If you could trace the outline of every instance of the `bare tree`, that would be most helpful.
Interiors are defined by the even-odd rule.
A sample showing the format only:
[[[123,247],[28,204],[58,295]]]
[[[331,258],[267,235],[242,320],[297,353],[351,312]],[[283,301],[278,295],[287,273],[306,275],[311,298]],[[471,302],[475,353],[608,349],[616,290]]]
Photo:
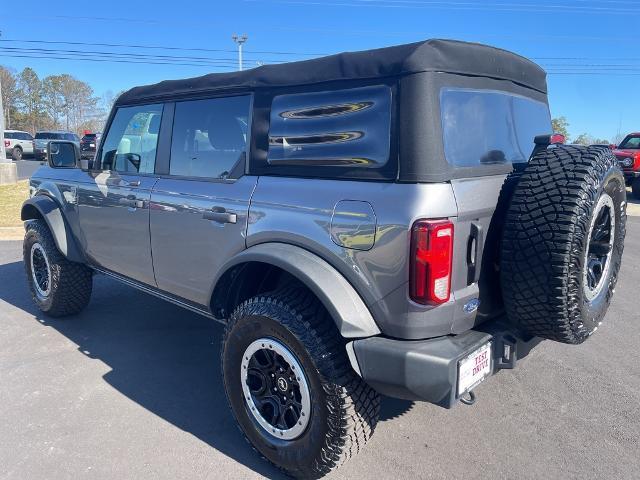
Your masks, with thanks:
[[[38,121],[41,111],[41,100],[42,84],[36,72],[28,66],[18,75],[18,86],[20,94],[18,98],[19,103],[23,108],[25,117],[25,121],[28,125],[32,133],[36,132],[38,125]]]
[[[12,114],[17,108],[18,91],[17,84],[17,79],[14,71],[4,66],[0,66],[0,83],[2,86],[2,95],[3,113],[5,120],[5,128],[12,128]]]

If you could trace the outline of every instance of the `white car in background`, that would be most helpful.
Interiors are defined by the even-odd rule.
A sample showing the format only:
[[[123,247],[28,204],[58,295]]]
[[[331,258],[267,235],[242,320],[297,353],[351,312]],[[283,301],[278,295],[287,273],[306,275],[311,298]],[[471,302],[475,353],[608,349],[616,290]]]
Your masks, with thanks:
[[[34,153],[34,139],[30,133],[24,131],[14,130],[4,130],[4,144],[7,156],[17,161],[22,159],[23,157],[28,156],[33,157]]]

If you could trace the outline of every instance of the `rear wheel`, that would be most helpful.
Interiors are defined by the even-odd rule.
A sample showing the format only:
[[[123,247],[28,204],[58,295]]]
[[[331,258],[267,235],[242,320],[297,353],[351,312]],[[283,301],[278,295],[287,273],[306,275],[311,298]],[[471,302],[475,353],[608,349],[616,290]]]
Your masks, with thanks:
[[[371,436],[377,423],[379,408],[379,395],[364,383],[351,368],[343,341],[334,323],[317,299],[304,288],[293,288],[253,298],[240,305],[231,316],[222,345],[222,370],[227,398],[238,424],[252,446],[277,467],[296,477],[320,477],[337,467],[357,452]]]
[[[67,260],[58,250],[54,240],[46,224],[41,220],[34,220],[29,222],[23,245],[23,256],[25,269],[33,300],[42,311],[51,317],[60,317],[74,314],[79,312],[88,304],[92,290],[92,274],[90,269],[84,265]]]
[[[622,257],[626,218],[625,181],[614,156],[604,148],[563,146],[541,152],[532,158],[519,181],[511,201],[503,232],[501,259],[501,280],[505,306],[509,318],[530,334],[565,343],[577,344],[587,339],[599,326],[608,308],[617,279]]]
[[[19,161],[22,159],[23,155],[22,149],[18,146],[17,146],[13,148],[12,153],[12,159],[15,161]]]
[[[632,191],[632,195],[637,199],[640,199],[640,177],[637,178],[635,178],[631,184]]]

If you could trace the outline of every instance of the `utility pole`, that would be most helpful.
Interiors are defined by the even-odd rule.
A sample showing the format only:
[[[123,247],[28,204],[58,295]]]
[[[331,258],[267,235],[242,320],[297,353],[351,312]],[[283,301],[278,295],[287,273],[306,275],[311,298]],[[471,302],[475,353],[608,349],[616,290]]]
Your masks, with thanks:
[[[6,152],[4,142],[4,132],[5,128],[4,119],[4,109],[2,99],[2,91],[1,76],[0,79],[0,162],[6,162]],[[2,32],[0,30],[0,37],[2,36]]]
[[[17,168],[15,164],[11,159],[7,159],[4,141],[4,132],[5,128],[4,121],[4,111],[2,99],[2,91],[1,78],[0,81],[0,185],[12,183],[17,183]],[[0,37],[2,36],[2,32],[0,30]]]
[[[247,41],[248,37],[246,34],[240,35],[241,36],[234,34],[232,36],[233,41],[238,45],[238,67],[239,71],[243,71],[243,63],[242,52],[243,44]]]

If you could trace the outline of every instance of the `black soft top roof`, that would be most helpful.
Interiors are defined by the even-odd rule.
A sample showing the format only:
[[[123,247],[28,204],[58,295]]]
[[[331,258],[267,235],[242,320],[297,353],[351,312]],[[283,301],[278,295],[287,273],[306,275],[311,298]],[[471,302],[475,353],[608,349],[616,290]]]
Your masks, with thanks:
[[[276,87],[313,84],[334,81],[387,77],[422,72],[443,72],[508,80],[543,93],[547,93],[546,74],[539,66],[525,58],[504,50],[479,44],[448,40],[428,40],[415,43],[357,52],[348,52],[304,61],[267,65],[248,70],[228,73],[214,73],[188,79],[168,80],[151,85],[135,87],[121,95],[116,104],[126,104],[158,98],[222,89],[250,89],[264,87]]]

